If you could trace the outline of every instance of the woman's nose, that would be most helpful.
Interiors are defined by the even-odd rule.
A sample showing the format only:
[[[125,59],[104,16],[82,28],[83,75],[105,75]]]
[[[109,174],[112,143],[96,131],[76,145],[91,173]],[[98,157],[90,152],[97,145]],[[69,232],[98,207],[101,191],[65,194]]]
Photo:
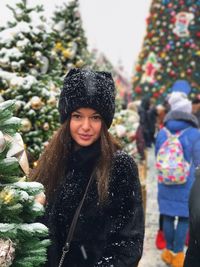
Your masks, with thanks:
[[[82,125],[82,128],[85,130],[89,130],[90,126],[90,123],[89,118],[84,118]]]

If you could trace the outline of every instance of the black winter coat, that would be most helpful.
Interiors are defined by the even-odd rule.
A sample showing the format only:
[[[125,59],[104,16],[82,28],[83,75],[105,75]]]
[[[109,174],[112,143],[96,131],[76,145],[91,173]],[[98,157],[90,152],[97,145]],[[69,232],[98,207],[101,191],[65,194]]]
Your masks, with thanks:
[[[145,143],[145,147],[151,147],[153,141],[155,140],[152,140],[151,131],[152,126],[151,126],[153,122],[151,121],[150,120],[149,114],[150,110],[150,97],[148,96],[144,96],[142,100],[138,110],[139,117],[140,117],[139,126],[142,130],[143,136]]]
[[[189,237],[189,243],[185,258],[184,267],[199,267],[200,265],[200,168],[198,168],[195,173],[196,177],[195,181],[193,184],[190,195],[189,204],[189,223],[190,221],[189,228],[189,232],[190,230]]]
[[[112,169],[110,179],[109,194],[107,202],[103,205],[99,204],[98,200],[97,185],[95,179],[89,190],[81,211],[69,252],[66,256],[63,267],[136,267],[141,257],[143,248],[144,228],[144,220],[142,204],[141,189],[139,180],[137,167],[132,158],[125,153],[118,151],[113,160]],[[99,151],[87,147],[82,149],[75,153],[70,164],[70,170],[66,175],[65,181],[59,188],[54,205],[48,206],[48,223],[52,244],[48,252],[48,261],[46,266],[51,267],[57,267],[61,254],[62,248],[65,242],[74,213],[81,200],[91,174],[99,155]]]

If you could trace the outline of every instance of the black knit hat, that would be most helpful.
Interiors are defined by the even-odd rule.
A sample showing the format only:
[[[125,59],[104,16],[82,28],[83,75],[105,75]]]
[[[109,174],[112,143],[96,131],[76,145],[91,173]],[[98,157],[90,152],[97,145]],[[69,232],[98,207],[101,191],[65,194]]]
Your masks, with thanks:
[[[84,107],[89,107],[95,109],[102,117],[108,128],[109,128],[112,122],[115,110],[115,87],[114,82],[110,73],[106,72],[102,72],[76,68],[70,70],[66,76],[64,80],[63,88],[60,95],[59,104],[60,120],[62,124],[70,115],[74,111],[79,108]]]

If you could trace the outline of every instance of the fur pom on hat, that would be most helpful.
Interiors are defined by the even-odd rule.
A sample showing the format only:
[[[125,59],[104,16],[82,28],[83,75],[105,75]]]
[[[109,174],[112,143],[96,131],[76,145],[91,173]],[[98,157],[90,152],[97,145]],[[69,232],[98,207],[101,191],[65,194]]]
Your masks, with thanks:
[[[191,101],[187,98],[186,94],[181,92],[172,92],[172,93],[169,97],[168,102],[172,111],[180,111],[190,113],[192,112],[192,105]]]
[[[102,72],[75,68],[76,69],[71,69],[65,78],[59,101],[60,120],[62,124],[70,115],[74,111],[79,108],[86,107],[92,108],[96,110],[102,117],[108,128],[109,128],[112,122],[114,116],[115,108],[115,87],[113,79],[110,73],[106,72]]]

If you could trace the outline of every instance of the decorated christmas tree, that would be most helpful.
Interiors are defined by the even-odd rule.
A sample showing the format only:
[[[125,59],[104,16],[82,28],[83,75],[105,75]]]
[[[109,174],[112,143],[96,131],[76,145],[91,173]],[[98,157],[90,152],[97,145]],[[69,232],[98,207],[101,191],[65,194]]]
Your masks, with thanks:
[[[58,54],[62,62],[63,68],[63,74],[65,74],[70,68],[75,67],[80,67],[87,66],[91,64],[91,56],[87,48],[87,41],[84,30],[82,26],[82,22],[81,17],[79,10],[79,5],[78,0],[73,0],[61,6],[57,6],[52,18],[53,22],[52,29],[53,27],[55,46],[54,50]]]
[[[140,157],[137,149],[136,142],[136,132],[139,125],[139,117],[137,113],[137,112],[127,108],[123,110],[123,101],[118,94],[116,98],[116,111],[114,117],[113,122],[109,130],[111,134],[112,134],[127,153],[131,156],[138,162],[140,161]]]
[[[26,182],[29,169],[28,163],[21,136],[17,131],[20,124],[20,119],[13,117],[14,105],[14,101],[10,100],[0,104],[0,267],[6,267],[10,266],[17,267],[33,267],[42,266],[46,260],[46,249],[49,244],[49,240],[46,238],[48,234],[48,229],[43,224],[35,222],[37,217],[42,215],[44,209],[43,205],[36,201],[36,196],[44,192],[42,184],[35,182]]]
[[[191,98],[194,98],[196,94],[200,94],[200,74],[199,70],[200,54],[200,0],[153,0],[151,5],[149,17],[147,19],[147,30],[142,49],[135,67],[135,72],[133,76],[133,84],[134,96],[139,97],[139,98],[145,94],[149,94],[159,101],[163,99],[170,90],[171,85],[178,79],[184,79],[189,81],[192,87]]]
[[[15,114],[18,117],[22,118],[22,125],[21,132],[28,151],[34,160],[37,160],[46,143],[53,133],[57,128],[59,123],[57,107],[57,97],[60,92],[62,65],[56,54],[53,50],[54,44],[52,37],[52,32],[43,15],[43,10],[42,6],[37,6],[30,9],[25,0],[21,0],[15,7],[7,6],[13,12],[13,19],[9,21],[5,27],[1,28],[0,35],[0,95],[5,100],[13,99],[17,100]]]

